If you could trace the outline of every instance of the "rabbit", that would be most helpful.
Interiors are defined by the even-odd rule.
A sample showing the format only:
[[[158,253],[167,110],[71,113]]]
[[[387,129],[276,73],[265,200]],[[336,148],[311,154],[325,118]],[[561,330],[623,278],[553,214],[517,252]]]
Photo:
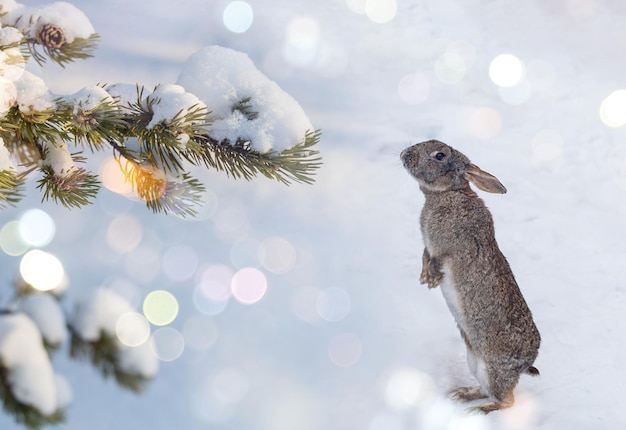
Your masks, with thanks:
[[[418,182],[426,199],[420,217],[420,226],[425,247],[422,259],[423,266],[419,281],[432,289],[440,286],[446,302],[457,324],[467,349],[467,363],[480,386],[454,388],[449,394],[453,399],[467,402],[487,398],[485,403],[470,409],[471,412],[486,413],[512,406],[514,402],[514,390],[521,374],[539,375],[539,371],[533,366],[540,344],[540,335],[529,308],[520,291],[508,262],[496,243],[492,216],[482,200],[469,186],[470,181],[480,190],[492,193],[505,193],[506,189],[496,177],[480,169],[463,154],[438,140],[430,140],[409,147],[402,151],[401,158],[404,167]]]

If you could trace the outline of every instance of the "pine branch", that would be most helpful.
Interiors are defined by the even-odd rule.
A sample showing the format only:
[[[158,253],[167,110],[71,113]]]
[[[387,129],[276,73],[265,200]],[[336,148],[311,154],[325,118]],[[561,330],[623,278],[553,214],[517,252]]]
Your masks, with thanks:
[[[185,114],[182,110],[177,113],[174,118],[167,122],[161,122],[150,128],[154,115],[155,105],[159,104],[161,99],[149,96],[143,99],[144,87],[138,87],[138,94],[137,101],[128,106],[130,114],[125,118],[130,126],[128,135],[137,137],[140,145],[139,158],[142,162],[162,170],[166,173],[178,173],[184,170],[182,162],[185,146],[189,139],[199,137],[206,133],[210,123],[208,119],[208,112],[205,107],[196,105],[189,108]]]
[[[27,428],[35,430],[39,429],[45,425],[61,423],[65,421],[65,411],[59,410],[49,415],[42,414],[39,410],[32,406],[21,402],[15,397],[9,378],[9,371],[4,364],[0,361],[0,399],[2,400],[3,408],[7,413],[13,416],[18,423],[24,424]]]
[[[3,135],[8,135],[4,142],[10,141],[35,143],[43,141],[53,141],[59,138],[65,140],[69,137],[63,130],[61,125],[63,122],[62,112],[55,108],[47,110],[25,114],[20,111],[18,106],[13,106],[9,111],[4,119],[0,123],[0,131]]]
[[[70,357],[79,360],[89,360],[96,369],[100,371],[101,375],[106,379],[110,377],[114,377],[115,381],[122,387],[139,394],[145,390],[146,386],[150,379],[140,374],[127,372],[122,369],[119,362],[119,354],[120,350],[116,338],[108,335],[102,330],[99,339],[95,341],[87,341],[81,338],[71,326],[69,326],[70,336]]]
[[[183,173],[180,178],[173,179],[166,182],[165,188],[159,198],[151,200],[146,200],[147,205],[153,212],[174,213],[180,216],[184,217],[188,216],[193,217],[197,215],[197,211],[193,207],[200,205],[202,201],[202,194],[206,189],[199,181],[193,178],[187,173]]]
[[[78,59],[85,59],[93,57],[93,52],[96,48],[100,36],[95,33],[87,38],[75,38],[70,44],[64,41],[58,40],[54,43],[50,43],[40,37],[27,39],[27,46],[29,54],[36,60],[39,65],[43,65],[47,60],[47,58],[55,62],[64,68],[66,64],[70,63]],[[38,48],[42,48],[43,52],[39,52]]]
[[[69,118],[63,125],[63,131],[74,138],[76,144],[86,144],[92,152],[103,149],[105,145],[112,141],[117,142],[122,142],[129,127],[125,117],[121,112],[113,99],[103,101],[93,108],[88,109],[80,105],[76,106],[71,105],[60,99],[56,101],[60,108],[61,116]]]
[[[312,177],[321,165],[319,151],[311,149],[320,140],[321,132],[317,131],[308,131],[302,142],[295,146],[281,152],[271,151],[267,153],[260,153],[252,150],[248,144],[240,141],[234,144],[227,142],[218,142],[208,136],[193,139],[187,145],[186,158],[194,164],[203,164],[208,167],[225,172],[233,178],[250,180],[258,174],[262,175],[288,185],[292,182],[297,182],[310,184],[315,181]]]
[[[13,206],[19,202],[23,196],[24,186],[24,182],[13,169],[10,169],[0,171],[0,210],[4,209],[9,205]]]
[[[99,182],[96,176],[89,173],[83,168],[74,167],[62,176],[55,173],[51,166],[44,165],[40,168],[44,175],[38,182],[37,188],[43,190],[42,202],[51,199],[56,203],[60,203],[67,208],[75,208],[91,204],[98,192],[100,187]]]
[[[120,167],[131,187],[153,212],[175,213],[183,217],[198,215],[194,207],[200,204],[205,187],[198,181],[185,172],[176,178],[168,177],[161,171],[151,166],[142,166],[127,159],[117,158]]]

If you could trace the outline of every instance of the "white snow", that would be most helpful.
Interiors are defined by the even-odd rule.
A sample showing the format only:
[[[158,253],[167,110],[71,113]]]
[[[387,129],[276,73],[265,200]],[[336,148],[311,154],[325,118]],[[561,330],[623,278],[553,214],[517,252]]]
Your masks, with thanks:
[[[0,76],[0,117],[4,117],[8,113],[10,109],[15,103],[17,99],[17,90],[14,83],[2,76]]]
[[[300,105],[295,99],[280,88],[276,83],[260,72],[246,54],[235,50],[217,46],[209,46],[190,56],[176,82],[200,98],[212,112],[213,123],[210,135],[220,141],[226,139],[233,143],[239,138],[249,141],[254,150],[263,153],[273,150],[279,152],[294,146],[303,140],[307,131],[314,131],[313,126]],[[233,105],[247,97],[251,97],[251,110],[258,113],[258,117],[250,121],[238,111],[232,111]]]
[[[103,103],[112,103],[113,99],[109,93],[104,88],[97,86],[90,86],[84,88],[73,94],[65,97],[66,102],[74,106],[74,113],[76,113],[80,110],[83,111],[89,111],[93,110]]]
[[[119,363],[122,369],[131,374],[139,374],[147,378],[151,378],[155,377],[159,369],[159,362],[153,352],[153,340],[151,336],[147,341],[136,347],[126,347],[122,348],[119,354]]]
[[[0,137],[0,171],[14,168],[13,167],[13,165],[10,159],[10,153],[5,145],[3,140]]]
[[[118,105],[120,108],[128,110],[130,104],[136,104],[138,101],[137,84],[119,83],[115,83],[117,84],[107,85],[106,88],[107,93],[116,100]],[[144,100],[151,92],[144,89],[143,94]]]
[[[45,24],[53,24],[62,28],[66,39],[66,43],[71,43],[77,38],[87,38],[96,32],[89,19],[83,12],[70,3],[64,2],[55,2],[33,10],[31,16],[33,20],[37,23],[37,26]]]
[[[10,45],[20,42],[24,37],[22,33],[18,29],[14,27],[4,27],[0,29],[0,46],[4,47]]]
[[[102,331],[111,336],[115,336],[117,319],[123,314],[134,310],[128,301],[118,294],[108,288],[100,287],[87,297],[78,303],[73,318],[73,327],[83,340],[94,341],[99,339]]]
[[[79,336],[86,341],[94,341],[99,339],[102,332],[117,339],[117,333],[116,328],[118,320],[123,314],[134,311],[133,307],[124,297],[105,287],[99,287],[91,295],[77,304],[73,319],[73,326]],[[146,377],[151,377],[155,375],[158,369],[158,361],[151,352],[149,341],[132,348],[118,341],[119,353],[118,357],[124,370],[140,374]]]
[[[34,407],[46,415],[54,413],[57,409],[57,390],[55,382],[55,376],[47,353],[44,348],[40,332],[34,322],[27,315],[20,313],[0,315],[0,363],[9,370],[8,379],[16,398],[20,401]]]
[[[176,116],[181,117],[198,108],[206,110],[206,105],[193,94],[187,92],[181,85],[164,84],[158,86],[150,96],[155,101],[153,105],[153,116],[150,122],[147,126],[147,129],[151,129],[160,123],[169,124]]]
[[[20,50],[21,49],[17,47],[1,50],[0,53],[0,74],[3,79],[7,79],[11,81],[15,81],[21,77],[25,69],[26,61]]]
[[[52,143],[54,142],[43,141],[41,144],[45,151],[45,159],[41,162],[44,164],[50,166],[58,177],[64,177],[72,170],[76,168],[75,164],[70,153],[66,142],[60,142]]]
[[[39,77],[28,71],[24,71],[20,78],[15,81],[15,85],[17,92],[17,101],[21,113],[25,115],[46,111],[54,107],[53,98],[45,82]]]
[[[65,341],[68,335],[65,316],[59,302],[51,294],[45,293],[33,293],[21,300],[19,306],[20,310],[30,317],[34,321],[41,333],[44,339],[51,345],[59,345]]]

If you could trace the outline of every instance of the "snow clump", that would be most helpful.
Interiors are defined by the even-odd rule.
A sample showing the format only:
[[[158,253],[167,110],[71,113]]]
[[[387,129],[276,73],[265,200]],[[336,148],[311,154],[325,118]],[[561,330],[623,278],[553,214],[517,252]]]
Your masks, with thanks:
[[[117,322],[122,315],[128,312],[134,312],[133,307],[126,299],[109,289],[104,287],[96,289],[90,297],[80,302],[77,306],[73,321],[73,327],[76,332],[83,340],[91,342],[99,340],[103,333],[117,341],[119,364],[124,371],[140,375],[149,378],[155,376],[158,370],[158,361],[152,352],[151,345],[152,339],[136,347],[130,347],[120,342],[117,336]]]
[[[43,346],[42,337],[35,323],[26,315],[22,313],[14,313],[0,316],[0,363],[8,372],[8,380],[16,399],[25,404],[32,406],[45,415],[49,415],[55,412],[58,407],[56,381],[54,372],[47,353]]]
[[[230,49],[217,46],[209,46],[192,55],[187,61],[176,82],[187,90],[200,98],[212,111],[212,124],[209,136],[221,142],[226,140],[233,144],[239,139],[249,142],[251,149],[261,153],[272,151],[280,152],[297,145],[303,140],[307,132],[313,132],[314,128],[298,102],[257,69],[252,61],[246,54]],[[259,114],[251,120],[242,112],[232,108],[245,98],[250,98],[250,111]]]
[[[37,8],[28,8],[12,0],[0,0],[0,11],[5,14],[1,17],[0,22],[5,25],[15,27],[23,33],[34,37],[37,30],[40,26],[48,24],[56,26],[62,29],[65,40],[65,43],[71,43],[78,38],[84,39],[88,38],[96,32],[88,17],[82,11],[71,4],[66,2],[56,2]]]
[[[37,326],[46,342],[51,345],[59,345],[65,341],[68,335],[65,316],[61,307],[58,302],[51,294],[45,293],[35,293],[27,296],[20,302],[20,310],[29,316]]]

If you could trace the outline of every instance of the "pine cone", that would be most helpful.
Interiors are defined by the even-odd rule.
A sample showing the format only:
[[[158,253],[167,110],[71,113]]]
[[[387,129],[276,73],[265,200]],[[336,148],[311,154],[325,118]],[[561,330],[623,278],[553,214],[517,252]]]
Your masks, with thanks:
[[[64,45],[65,41],[65,36],[62,28],[54,24],[43,24],[37,28],[36,33],[35,41],[39,44],[44,46],[50,49],[58,49]]]

